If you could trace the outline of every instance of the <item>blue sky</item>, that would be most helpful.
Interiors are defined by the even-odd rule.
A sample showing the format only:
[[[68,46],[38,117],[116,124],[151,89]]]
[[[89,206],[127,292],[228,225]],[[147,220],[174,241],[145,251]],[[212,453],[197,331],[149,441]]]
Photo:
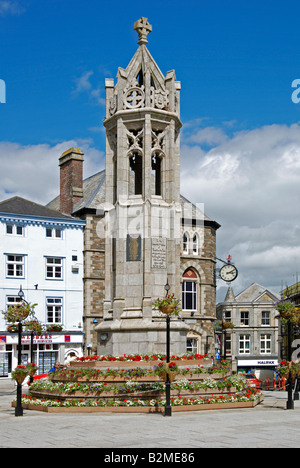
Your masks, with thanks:
[[[0,0],[0,78],[6,83],[6,103],[0,103],[0,199],[18,195],[45,204],[58,192],[57,158],[72,145],[83,147],[85,154],[85,175],[88,176],[104,168],[105,136],[102,123],[105,114],[104,99],[104,79],[110,77],[115,78],[119,66],[126,68],[138,46],[133,24],[140,16],[146,16],[154,29],[148,37],[148,48],[164,74],[174,68],[177,80],[182,82],[181,100],[182,140],[181,163],[181,192],[196,203],[205,203],[207,214],[223,225],[218,234],[218,256],[225,259],[230,252],[241,273],[233,286],[238,292],[254,280],[278,292],[282,283],[292,284],[300,268],[299,213],[300,169],[300,105],[292,101],[292,81],[300,78],[299,25],[300,7],[297,1],[174,0],[154,1],[58,0]]]

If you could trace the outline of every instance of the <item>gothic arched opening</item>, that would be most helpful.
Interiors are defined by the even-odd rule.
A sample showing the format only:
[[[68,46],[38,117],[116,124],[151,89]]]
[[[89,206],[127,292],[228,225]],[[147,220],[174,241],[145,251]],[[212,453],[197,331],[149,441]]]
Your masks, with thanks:
[[[152,170],[153,186],[152,194],[155,195],[162,195],[161,179],[162,165],[162,159],[159,155],[159,154],[155,152],[152,157],[152,167],[151,165]]]
[[[139,153],[133,153],[131,157],[130,155],[129,162],[129,194],[132,195],[142,195],[143,180],[142,173],[142,168],[143,164],[142,157]]]

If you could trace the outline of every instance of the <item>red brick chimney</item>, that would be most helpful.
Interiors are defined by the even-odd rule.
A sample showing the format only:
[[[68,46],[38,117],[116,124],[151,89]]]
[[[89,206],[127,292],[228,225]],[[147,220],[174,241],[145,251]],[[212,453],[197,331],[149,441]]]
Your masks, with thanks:
[[[61,155],[59,159],[60,173],[60,211],[65,214],[72,214],[75,205],[83,196],[83,168],[84,154],[80,148],[72,147]]]

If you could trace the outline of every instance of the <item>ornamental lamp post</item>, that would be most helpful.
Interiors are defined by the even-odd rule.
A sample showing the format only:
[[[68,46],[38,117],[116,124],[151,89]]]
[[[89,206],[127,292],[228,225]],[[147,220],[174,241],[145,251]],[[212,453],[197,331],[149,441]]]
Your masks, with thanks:
[[[288,399],[286,404],[286,408],[287,410],[294,409],[293,394],[292,378],[291,369],[289,369],[288,379],[287,383],[288,391]],[[291,362],[292,358],[292,326],[291,321],[289,318],[287,321],[287,329],[288,347],[287,352],[288,350],[288,361]]]
[[[18,382],[17,383],[17,400],[15,410],[15,415],[16,417],[21,416],[23,416],[22,397],[22,384]],[[18,365],[19,367],[22,363],[22,322],[21,315],[18,320]],[[20,284],[20,289],[18,293],[21,302],[26,302],[24,298],[24,293],[22,289],[22,286]]]
[[[169,364],[170,360],[170,315],[166,313],[166,357],[167,365]],[[164,415],[167,416],[172,416],[172,410],[170,402],[170,386],[171,388],[170,382],[169,375],[167,372],[166,381],[166,400],[165,411]],[[168,282],[168,278],[167,277],[167,282],[164,287],[167,296],[170,289],[170,286]]]

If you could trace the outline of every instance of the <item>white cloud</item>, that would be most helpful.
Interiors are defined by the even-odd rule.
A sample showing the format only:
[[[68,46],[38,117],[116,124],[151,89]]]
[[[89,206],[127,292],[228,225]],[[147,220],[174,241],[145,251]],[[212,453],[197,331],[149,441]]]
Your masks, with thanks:
[[[182,148],[181,169],[181,190],[184,195],[195,203],[205,202],[205,212],[222,225],[217,234],[217,256],[226,259],[229,252],[240,271],[239,278],[233,285],[237,292],[255,281],[265,286],[276,288],[275,293],[280,290],[282,281],[291,283],[297,271],[300,271],[300,211],[298,207],[298,201],[300,197],[300,125],[294,124],[290,126],[282,125],[271,125],[248,131],[239,132],[205,153],[200,144],[191,146],[186,141]]]
[[[214,145],[223,143],[227,140],[227,136],[226,135],[222,130],[223,129],[212,127],[210,126],[199,130],[188,137],[185,141],[189,143],[196,143],[202,145],[200,144]]]
[[[4,142],[0,142],[0,172],[1,176],[0,191],[0,199],[4,200],[17,195],[38,203],[45,204],[59,194],[59,174],[58,159],[61,154],[68,149],[74,146],[79,146],[85,154],[84,171],[84,177],[88,177],[104,168],[104,154],[95,148],[87,141],[77,141],[69,140],[52,146],[45,144],[23,146],[16,143]]]
[[[77,96],[82,93],[86,93],[89,95],[91,102],[97,105],[105,106],[106,100],[102,96],[102,91],[103,87],[102,84],[98,86],[94,86],[91,81],[91,77],[95,74],[92,70],[85,72],[79,77],[74,80],[75,84],[75,88],[71,91],[73,96]]]
[[[73,91],[74,94],[78,94],[84,91],[87,91],[91,89],[92,87],[92,85],[89,79],[93,75],[93,71],[88,71],[84,73],[80,76],[81,77],[75,79],[75,88]]]

